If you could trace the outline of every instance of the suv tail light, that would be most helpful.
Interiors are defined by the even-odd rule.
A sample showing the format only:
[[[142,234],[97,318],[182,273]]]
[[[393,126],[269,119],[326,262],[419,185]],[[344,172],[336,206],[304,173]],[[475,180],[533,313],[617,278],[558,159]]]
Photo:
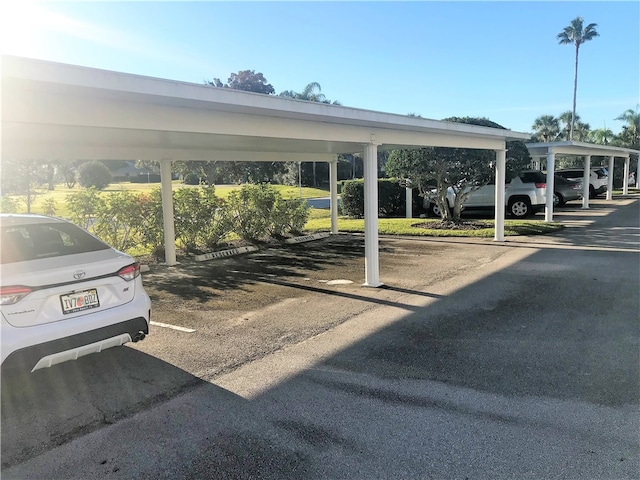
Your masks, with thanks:
[[[0,305],[11,305],[16,303],[32,291],[29,287],[21,286],[10,286],[6,287],[0,287]]]
[[[546,183],[542,182],[536,182],[535,185],[536,188],[546,188]]]
[[[133,280],[140,275],[140,265],[136,262],[119,270],[117,274],[126,281],[130,281]]]

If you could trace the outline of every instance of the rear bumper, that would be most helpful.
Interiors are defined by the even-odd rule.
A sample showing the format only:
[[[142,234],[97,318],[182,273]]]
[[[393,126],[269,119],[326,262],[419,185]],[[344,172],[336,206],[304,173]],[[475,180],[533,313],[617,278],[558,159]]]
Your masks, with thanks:
[[[140,332],[149,334],[149,325],[147,319],[143,317],[138,317],[132,319],[70,336],[30,346],[13,351],[2,363],[2,369],[18,369],[22,371],[29,372],[39,368],[44,368],[59,363],[125,343],[137,337]]]

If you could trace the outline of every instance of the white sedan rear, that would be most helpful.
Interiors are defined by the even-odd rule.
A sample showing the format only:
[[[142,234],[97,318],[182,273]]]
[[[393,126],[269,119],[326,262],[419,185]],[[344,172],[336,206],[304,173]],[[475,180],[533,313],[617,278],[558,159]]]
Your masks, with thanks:
[[[0,296],[2,356],[2,369],[15,368],[31,372],[128,342],[141,340],[148,334],[151,310],[150,300],[143,287],[138,263],[130,256],[116,250],[72,223],[60,219],[37,215],[0,214]]]

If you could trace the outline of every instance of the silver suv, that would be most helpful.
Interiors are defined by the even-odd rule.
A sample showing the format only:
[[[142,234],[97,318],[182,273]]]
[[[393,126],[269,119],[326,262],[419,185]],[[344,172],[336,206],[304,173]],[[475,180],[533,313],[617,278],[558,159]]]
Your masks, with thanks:
[[[596,167],[591,167],[589,182],[589,197],[594,198],[601,194],[606,193],[608,184],[608,169],[605,167],[598,166]],[[563,169],[555,171],[555,174],[567,179],[574,180],[582,180],[584,177],[584,168],[572,168],[570,169]]]
[[[514,177],[505,185],[505,202],[507,209],[507,214],[516,218],[525,218],[545,208],[546,200],[546,174],[538,170],[531,170],[522,172]],[[470,194],[463,206],[464,211],[492,211],[495,207],[495,184],[491,183],[475,190]],[[440,216],[440,209],[432,198],[425,198],[424,206],[433,215]],[[452,188],[448,190],[447,198],[450,208],[453,207],[455,195]]]

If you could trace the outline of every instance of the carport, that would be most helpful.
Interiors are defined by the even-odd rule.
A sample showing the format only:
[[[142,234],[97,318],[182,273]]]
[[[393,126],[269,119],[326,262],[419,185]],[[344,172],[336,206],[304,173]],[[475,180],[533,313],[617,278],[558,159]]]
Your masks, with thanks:
[[[638,150],[606,145],[597,145],[588,143],[572,141],[563,141],[559,142],[533,143],[525,144],[534,162],[534,168],[540,169],[541,160],[546,158],[547,182],[547,192],[554,192],[554,184],[555,160],[556,155],[573,156],[584,156],[583,193],[583,209],[589,209],[589,180],[592,156],[602,156],[608,158],[608,181],[606,199],[612,200],[614,162],[616,157],[624,159],[623,194],[628,194],[628,186],[626,180],[629,175],[630,155],[640,153]],[[553,195],[546,195],[545,221],[549,222],[553,221]]]
[[[505,184],[506,141],[530,139],[528,134],[504,130],[296,100],[247,92],[11,56],[2,55],[2,158],[11,159],[155,160],[160,162],[164,226],[165,260],[168,265],[176,264],[175,235],[173,219],[171,161],[183,160],[222,161],[302,161],[328,162],[330,168],[331,231],[337,234],[337,154],[363,153],[365,198],[365,286],[380,287],[378,252],[378,223],[377,150],[433,146],[494,150],[496,154],[496,185]],[[504,189],[496,189],[495,241],[504,241]]]

